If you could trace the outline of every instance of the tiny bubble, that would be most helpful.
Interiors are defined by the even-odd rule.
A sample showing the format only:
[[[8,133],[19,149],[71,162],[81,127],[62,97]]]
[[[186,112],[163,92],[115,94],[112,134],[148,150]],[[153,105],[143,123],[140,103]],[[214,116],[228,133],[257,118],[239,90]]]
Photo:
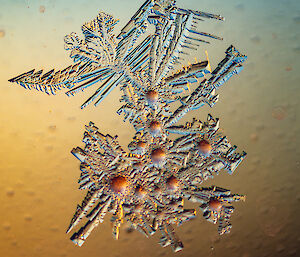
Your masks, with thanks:
[[[27,213],[24,217],[25,221],[29,221],[27,222],[32,221],[32,216],[28,214]]]
[[[6,191],[6,195],[9,197],[13,197],[15,195],[15,191],[13,189],[9,189]]]

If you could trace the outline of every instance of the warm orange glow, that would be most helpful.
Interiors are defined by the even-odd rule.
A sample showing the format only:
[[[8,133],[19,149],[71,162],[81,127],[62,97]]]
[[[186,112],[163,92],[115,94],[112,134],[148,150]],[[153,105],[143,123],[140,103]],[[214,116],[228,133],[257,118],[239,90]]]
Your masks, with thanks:
[[[166,185],[168,190],[172,191],[176,191],[177,190],[179,186],[179,182],[177,178],[173,176],[171,176],[171,177],[167,179]]]
[[[153,90],[149,90],[146,94],[146,98],[148,101],[149,102],[153,103],[157,102],[158,98],[158,92]]]
[[[146,148],[146,142],[141,141],[137,143],[137,146],[141,148]]]
[[[137,186],[135,190],[135,195],[139,198],[141,199],[145,197],[147,193],[145,189],[141,186]]]
[[[157,133],[161,132],[162,126],[160,122],[156,121],[152,121],[149,126],[150,132],[153,133],[157,134]]]
[[[151,160],[156,163],[159,162],[163,161],[166,156],[166,154],[164,150],[165,149],[160,148],[156,148],[158,149],[154,149],[151,154]]]
[[[222,203],[219,201],[215,199],[211,199],[213,200],[210,200],[209,205],[210,209],[214,210],[215,211],[220,211],[220,210],[222,207]]]
[[[111,190],[115,193],[119,194],[120,193],[125,193],[126,190],[128,185],[127,179],[123,176],[117,176],[113,178],[110,181]]]
[[[197,148],[204,154],[209,154],[211,152],[212,148],[211,144],[206,140],[202,139],[204,140],[202,140],[198,143]]]

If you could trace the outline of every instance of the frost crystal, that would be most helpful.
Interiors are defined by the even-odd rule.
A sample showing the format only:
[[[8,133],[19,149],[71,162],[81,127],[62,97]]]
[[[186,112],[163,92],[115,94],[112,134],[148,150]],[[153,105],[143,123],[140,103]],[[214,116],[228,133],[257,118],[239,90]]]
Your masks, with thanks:
[[[233,194],[228,190],[215,186],[207,188],[200,186],[202,182],[212,178],[224,169],[231,175],[245,157],[246,153],[235,153],[236,146],[232,146],[219,129],[219,120],[208,115],[206,122],[195,119],[185,124],[178,124],[181,118],[191,110],[196,110],[206,104],[212,107],[220,98],[216,92],[228,79],[242,70],[242,63],[248,58],[231,45],[227,50],[225,57],[212,72],[209,59],[182,66],[184,56],[199,48],[201,43],[208,43],[207,38],[222,40],[220,37],[198,30],[198,24],[207,19],[224,20],[221,16],[176,7],[174,0],[147,0],[116,37],[113,31],[117,21],[110,15],[100,12],[95,20],[82,25],[83,39],[74,33],[65,37],[65,49],[69,51],[75,64],[56,72],[52,70],[44,74],[42,70],[37,72],[33,70],[9,80],[29,89],[34,89],[53,95],[60,89],[67,88],[66,94],[70,96],[95,84],[99,88],[83,103],[82,108],[93,102],[97,106],[114,88],[119,87],[123,94],[120,100],[123,104],[117,113],[124,115],[124,120],[130,122],[137,132],[128,146],[129,153],[121,147],[116,137],[101,134],[92,121],[86,128],[83,141],[85,145],[84,149],[74,148],[71,152],[81,161],[79,187],[88,191],[81,205],[78,205],[67,232],[71,231],[84,217],[87,221],[85,225],[72,235],[71,240],[80,247],[94,228],[103,222],[106,213],[112,213],[113,235],[118,240],[121,225],[125,220],[135,229],[148,237],[158,231],[162,234],[160,244],[164,247],[170,245],[175,252],[183,249],[183,244],[175,234],[174,227],[195,217],[197,210],[184,208],[184,199],[199,203],[204,217],[213,223],[217,223],[219,234],[229,233],[231,226],[229,219],[234,209],[232,202],[244,200],[244,196]],[[183,67],[176,71],[178,64]],[[173,140],[168,136],[174,133]],[[173,102],[177,102],[176,109]]]

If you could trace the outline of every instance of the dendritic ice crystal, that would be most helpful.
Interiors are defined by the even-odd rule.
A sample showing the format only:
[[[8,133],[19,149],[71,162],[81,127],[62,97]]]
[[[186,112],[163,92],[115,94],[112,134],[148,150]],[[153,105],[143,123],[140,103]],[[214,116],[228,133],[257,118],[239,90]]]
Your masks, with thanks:
[[[117,136],[103,135],[91,121],[87,126],[84,135],[84,148],[76,147],[71,152],[81,161],[80,168],[79,188],[87,190],[86,198],[78,205],[67,232],[70,231],[85,218],[87,223],[71,236],[71,240],[77,245],[81,246],[95,227],[102,223],[107,212],[112,214],[113,236],[118,240],[121,223],[126,222],[147,237],[158,231],[161,233],[160,245],[164,247],[170,245],[175,252],[183,249],[183,244],[174,232],[174,228],[195,217],[198,210],[184,208],[184,200],[198,203],[204,218],[218,225],[219,234],[229,233],[231,226],[229,219],[234,210],[233,203],[244,199],[243,195],[233,194],[228,190],[215,186],[201,187],[202,182],[212,178],[224,169],[231,175],[245,157],[246,152],[236,153],[236,146],[230,144],[219,128],[219,120],[209,115],[205,121],[194,119],[184,124],[177,123],[190,111],[195,110],[206,104],[211,107],[220,99],[216,91],[231,77],[237,74],[243,69],[242,64],[248,58],[231,45],[226,51],[226,55],[212,72],[208,59],[183,66],[184,57],[200,47],[201,43],[208,43],[207,38],[221,40],[221,38],[199,30],[197,26],[206,19],[224,20],[221,16],[177,7],[174,0],[147,0],[139,9],[116,37],[113,31],[117,21],[110,15],[100,12],[96,19],[82,25],[83,39],[73,33],[65,37],[65,49],[69,51],[75,64],[56,72],[52,70],[46,73],[32,70],[10,80],[28,89],[34,89],[53,95],[60,89],[67,88],[66,94],[70,96],[93,85],[97,86],[95,92],[83,103],[82,108],[93,102],[97,106],[114,88],[119,87],[123,94],[120,100],[123,104],[117,113],[124,115],[124,119],[132,124],[136,132],[126,151],[118,142]]]

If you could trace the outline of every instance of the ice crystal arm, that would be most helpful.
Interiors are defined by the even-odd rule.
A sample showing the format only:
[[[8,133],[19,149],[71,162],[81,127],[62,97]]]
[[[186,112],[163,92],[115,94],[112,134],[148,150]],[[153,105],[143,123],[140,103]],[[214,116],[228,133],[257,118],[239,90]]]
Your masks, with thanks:
[[[101,223],[103,222],[103,219],[106,213],[111,202],[110,197],[107,201],[102,204],[97,213],[98,214],[92,217],[94,218],[89,219],[84,226],[80,228],[78,232],[76,232],[72,235],[70,239],[77,245],[80,246],[82,246],[85,241],[90,234],[93,230],[96,227]]]
[[[175,7],[175,1],[147,0],[122,30],[117,40],[113,33],[114,27],[118,21],[110,15],[100,12],[96,18],[82,26],[82,32],[85,39],[80,39],[75,33],[65,36],[65,49],[70,51],[70,56],[76,64],[56,72],[52,70],[42,75],[42,70],[36,72],[32,70],[10,80],[28,89],[35,89],[52,95],[63,88],[70,89],[65,93],[70,96],[95,84],[101,83],[94,93],[81,105],[82,109],[95,100],[96,107],[116,87],[129,81],[135,86],[141,87],[141,84],[136,78],[138,72],[147,72],[149,76],[147,80],[159,85],[162,80],[179,60],[179,55],[185,54],[183,48],[196,50],[199,45],[194,42],[207,42],[200,37],[220,38],[211,34],[197,31],[196,26],[200,18],[215,18],[219,16],[188,10],[181,9]],[[204,75],[205,71],[196,73],[183,77],[172,85],[172,93],[174,94],[182,92],[182,88],[187,87],[187,84]],[[154,35],[150,35],[141,43],[136,46],[137,39],[146,32],[148,22],[155,25],[156,31]]]
[[[129,153],[121,147],[116,136],[100,133],[97,127],[91,122],[86,126],[83,141],[84,146],[74,148],[71,152],[80,162],[79,190],[88,190],[85,198],[77,208],[68,228],[67,233],[85,219],[85,224],[71,236],[71,240],[78,246],[82,245],[95,227],[102,223],[106,214],[111,212],[112,234],[115,239],[119,238],[121,224],[126,220],[132,227],[148,237],[159,231],[162,235],[160,243],[163,247],[170,245],[175,253],[183,249],[183,245],[173,229],[196,216],[196,210],[184,208],[184,199],[200,204],[200,209],[207,220],[218,225],[219,234],[227,233],[231,230],[230,217],[234,210],[233,203],[244,199],[242,195],[232,194],[230,190],[214,186],[206,188],[200,187],[201,183],[217,175],[224,169],[231,175],[246,156],[246,152],[236,153],[237,146],[231,144],[219,129],[219,120],[209,115],[205,122],[195,119],[184,124],[177,124],[189,111],[196,110],[207,103],[211,108],[220,98],[216,92],[224,83],[243,69],[242,65],[247,58],[231,45],[226,52],[226,56],[212,72],[209,61],[199,61],[195,57],[195,63],[181,64],[185,57],[213,39],[222,40],[219,36],[200,30],[200,23],[206,19],[223,20],[224,18],[218,15],[176,7],[175,0],[146,0],[116,37],[113,31],[118,20],[107,14],[100,12],[96,18],[82,26],[82,39],[74,32],[65,37],[65,48],[69,53],[74,64],[62,70],[45,72],[32,70],[9,80],[29,89],[35,89],[52,95],[66,87],[66,95],[71,96],[94,85],[94,91],[81,106],[82,109],[93,102],[96,107],[117,87],[121,88],[123,106],[118,110],[118,114],[124,113],[124,120],[128,120],[137,132],[128,146]],[[173,108],[172,103],[177,101],[178,105]],[[175,138],[168,137],[172,133]],[[179,71],[174,70],[180,65]]]
[[[235,194],[231,194],[230,190],[226,190],[215,186],[208,188],[203,188],[203,198],[204,203],[200,207],[200,209],[203,213],[204,218],[211,222],[215,224],[218,223],[218,233],[221,235],[227,233],[229,233],[232,227],[230,223],[230,217],[234,210],[234,208],[230,203],[238,201],[245,200],[245,197],[240,195]]]
[[[176,123],[187,113],[192,110],[200,109],[205,103],[212,107],[218,100],[220,96],[216,95],[216,90],[227,81],[232,76],[239,73],[243,69],[242,64],[246,59],[247,57],[241,54],[231,45],[226,52],[226,56],[218,65],[216,69],[212,72],[212,76],[209,80],[205,80],[202,82],[200,84],[191,95],[182,100],[182,104],[167,121],[166,124],[167,127],[171,126]]]
[[[178,72],[173,74],[165,79],[165,82],[171,86],[174,86],[178,84],[186,84],[191,83],[191,84],[196,82],[206,74],[209,74],[209,71],[207,69],[209,64],[207,60],[202,62],[198,62],[194,64],[192,64],[186,67],[183,67],[183,69],[178,71]]]
[[[92,191],[88,191],[81,205],[78,205],[75,213],[68,228],[67,233],[71,231],[73,227],[77,225],[81,220],[82,218],[86,216],[87,212],[93,207],[95,203],[99,198],[99,192]]]
[[[74,32],[65,37],[65,49],[71,51],[70,56],[75,62],[91,62],[96,63],[102,66],[108,65],[114,61],[116,53],[115,54],[116,43],[115,38],[113,32],[114,27],[118,21],[116,20],[110,15],[100,12],[96,18],[90,22],[85,23],[82,27],[82,31],[85,39],[81,41],[78,36]]]
[[[168,72],[173,69],[173,66],[179,61],[180,55],[185,54],[184,49],[185,48],[197,50],[197,44],[192,47],[192,43],[189,41],[196,42],[207,42],[207,41],[200,39],[199,36],[211,37],[217,39],[222,39],[216,36],[213,36],[207,33],[200,33],[194,30],[195,25],[197,22],[193,13],[185,14],[175,13],[171,15],[171,19],[167,21],[163,28],[161,28],[157,24],[156,38],[161,37],[160,40],[161,42],[159,46],[155,40],[152,48],[157,48],[155,52],[157,56],[156,59],[156,65],[152,64],[155,68],[151,67],[149,68],[154,70],[150,73],[153,75],[155,74],[155,83],[160,83],[161,79],[167,76]],[[196,35],[193,37],[189,35]]]
[[[75,83],[81,81],[86,75],[84,74],[89,74],[95,68],[89,63],[77,63],[66,68],[62,70],[55,72],[52,70],[42,75],[42,70],[35,72],[35,70],[29,71],[9,80],[11,82],[16,83],[22,86],[26,89],[35,89],[39,91],[43,92],[47,94],[55,94],[59,90],[65,88],[69,88],[73,87]]]
[[[247,57],[247,56],[241,54],[235,47],[231,45],[226,51],[226,56],[218,65],[216,69],[212,72],[212,77],[205,83],[210,86],[217,89],[225,83],[231,76],[239,74],[243,69],[242,63],[246,61]]]
[[[154,4],[154,1],[148,0],[147,0],[134,15],[121,31],[117,38],[121,39],[118,45],[117,50],[117,59],[122,59],[126,58],[128,54],[132,49],[136,41],[140,35],[144,33],[147,26],[147,19],[149,15],[150,11]]]
[[[168,246],[170,243],[174,252],[177,252],[183,249],[183,244],[177,236],[174,231],[174,228],[169,224],[163,225],[165,226],[160,227],[160,230],[163,235],[163,236],[160,241],[160,244],[164,247]]]
[[[201,121],[194,118],[192,122],[188,122],[184,125],[171,126],[166,128],[166,129],[169,133],[173,133],[177,134],[186,135],[198,134],[203,135],[210,134],[213,132],[217,131],[219,128],[219,119],[217,118],[215,119],[209,114],[206,122],[201,122]]]
[[[99,81],[103,80],[101,72],[103,72],[103,68],[115,60],[115,49],[116,45],[114,37],[112,33],[114,27],[117,21],[111,16],[101,12],[98,14],[97,18],[90,22],[83,25],[82,29],[85,39],[81,41],[79,38],[74,32],[65,37],[65,49],[71,51],[70,57],[77,63],[66,68],[66,69],[55,72],[52,70],[42,75],[42,70],[35,72],[33,70],[9,80],[11,82],[15,82],[28,89],[35,89],[50,94],[54,94],[59,90],[63,88],[72,88],[77,84],[86,81],[74,90],[68,93],[72,94],[78,90],[82,90],[87,87]]]

